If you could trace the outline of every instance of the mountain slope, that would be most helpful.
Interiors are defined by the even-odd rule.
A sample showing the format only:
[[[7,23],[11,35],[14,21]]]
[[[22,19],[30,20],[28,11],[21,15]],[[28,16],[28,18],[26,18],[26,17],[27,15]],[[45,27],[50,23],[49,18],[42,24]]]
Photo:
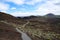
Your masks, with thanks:
[[[14,17],[4,13],[0,12],[0,40],[22,40],[21,35],[21,33],[17,32],[14,26],[12,25],[11,24],[11,23],[9,25],[9,21],[10,22],[14,23],[13,20],[13,19],[16,20],[16,18],[14,18]]]
[[[11,23],[20,24],[25,24],[23,23],[27,21],[21,22],[22,20],[19,19],[11,15],[6,13],[0,12],[0,20],[6,21]]]

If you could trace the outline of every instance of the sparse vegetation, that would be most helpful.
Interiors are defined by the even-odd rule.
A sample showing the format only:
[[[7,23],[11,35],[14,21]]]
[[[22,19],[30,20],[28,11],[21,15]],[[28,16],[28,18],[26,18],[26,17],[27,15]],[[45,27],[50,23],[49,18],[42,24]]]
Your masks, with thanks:
[[[49,18],[45,18],[45,16],[44,17],[35,17],[35,16],[32,16],[31,18],[29,18],[25,20],[25,18],[21,18],[21,20],[19,19],[18,18],[17,19],[14,17],[13,16],[10,15],[11,17],[9,17],[10,18],[10,20],[7,20],[8,18],[6,19],[6,17],[4,18],[2,15],[3,19],[1,19],[1,17],[0,18],[1,20],[0,20],[0,26],[1,24],[5,24],[8,25],[8,27],[14,27],[14,28],[16,27],[19,28],[23,32],[27,33],[32,38],[32,40],[60,40],[60,18],[57,18],[57,17],[56,18],[55,17],[54,18],[51,18],[49,17]],[[14,19],[12,19],[12,16]],[[1,31],[1,28],[0,28],[0,31]],[[34,17],[32,18],[32,17]],[[25,25],[25,24],[27,24]],[[23,27],[23,26],[25,26]],[[1,15],[1,14],[0,14]],[[7,16],[7,15],[6,16]],[[55,16],[55,15],[54,16]],[[23,20],[23,21],[22,21]],[[29,22],[29,23],[28,22]],[[9,28],[8,28],[9,29]]]

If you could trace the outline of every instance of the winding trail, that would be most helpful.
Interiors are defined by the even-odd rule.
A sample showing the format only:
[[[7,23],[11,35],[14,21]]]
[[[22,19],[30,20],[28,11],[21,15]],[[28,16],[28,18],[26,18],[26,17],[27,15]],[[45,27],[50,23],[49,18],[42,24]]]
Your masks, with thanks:
[[[27,21],[28,22],[22,25],[23,28],[28,24],[31,22]]]
[[[21,31],[17,28],[16,27],[17,32],[21,33],[22,35],[22,39],[25,40],[32,40],[27,34]],[[30,23],[29,20],[28,22],[21,26],[22,27],[24,28],[26,25]]]
[[[11,25],[15,27],[17,31],[18,32],[22,34],[22,40],[32,40],[27,34],[23,32],[18,29],[20,27],[17,28],[15,24],[14,25],[5,21],[0,21],[1,22],[5,23],[9,25]],[[29,20],[28,22],[21,26],[22,27],[24,28],[28,23],[29,25]]]
[[[25,40],[31,40],[31,38],[25,33],[24,33],[17,28],[16,27],[17,32],[21,33],[22,35],[22,39]]]

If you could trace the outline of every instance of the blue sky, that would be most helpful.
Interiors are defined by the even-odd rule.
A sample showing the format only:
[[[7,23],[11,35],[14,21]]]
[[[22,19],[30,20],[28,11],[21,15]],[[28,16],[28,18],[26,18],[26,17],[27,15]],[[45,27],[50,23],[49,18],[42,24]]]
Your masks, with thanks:
[[[14,16],[24,16],[37,15],[44,15],[50,13],[57,14],[55,15],[60,15],[60,0],[0,0],[0,11],[3,12],[10,14]]]

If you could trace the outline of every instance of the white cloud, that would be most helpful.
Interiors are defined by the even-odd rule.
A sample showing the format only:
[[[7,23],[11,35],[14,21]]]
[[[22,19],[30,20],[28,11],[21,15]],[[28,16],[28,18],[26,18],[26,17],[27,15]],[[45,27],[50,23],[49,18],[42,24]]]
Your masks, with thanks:
[[[51,0],[51,2],[55,3],[59,3],[60,1],[60,0]]]
[[[35,5],[37,3],[43,1],[41,0],[32,0],[30,1],[25,3],[31,5]]]
[[[11,10],[16,10],[16,7],[12,7]]]
[[[10,13],[11,15],[16,16],[28,16],[35,15],[39,15],[37,13],[33,12],[22,12],[18,11],[16,12]]]
[[[7,11],[9,9],[9,5],[4,3],[1,3],[0,1],[0,11]]]
[[[33,5],[37,3],[43,1],[41,0],[33,0],[25,2],[27,1],[25,0],[5,0],[8,2],[12,2],[12,3],[20,5],[25,4]]]
[[[39,15],[44,15],[48,13],[52,13],[57,14],[59,15],[60,13],[60,6],[55,5],[55,4],[57,1],[59,2],[60,0],[58,1],[58,0],[54,0],[55,2],[51,1],[47,1],[46,3],[41,6],[40,5],[36,11],[36,13],[39,13]]]
[[[10,2],[20,5],[25,3],[24,0],[7,0],[5,1]]]

